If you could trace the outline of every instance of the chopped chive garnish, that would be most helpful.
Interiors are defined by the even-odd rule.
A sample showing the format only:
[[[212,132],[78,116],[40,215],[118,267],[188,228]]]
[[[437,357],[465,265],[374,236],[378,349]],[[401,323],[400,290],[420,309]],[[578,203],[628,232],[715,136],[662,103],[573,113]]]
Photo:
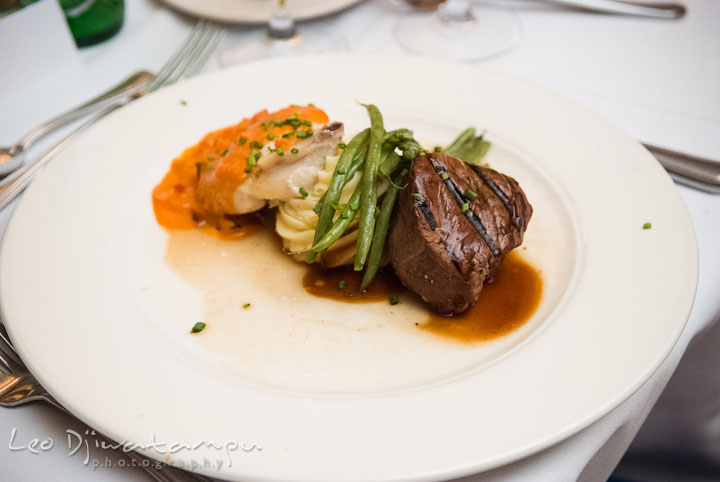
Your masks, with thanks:
[[[184,106],[188,105],[186,104],[188,103],[184,100],[180,100],[179,103]]]
[[[653,223],[647,222],[643,224],[643,229],[647,230],[652,228],[652,224]]]
[[[221,157],[225,156],[228,152],[228,148],[226,148],[222,151],[221,156]]]
[[[299,190],[300,195],[304,198],[306,198],[309,194],[307,190],[304,187],[300,187]]]
[[[251,141],[249,145],[251,149],[262,149],[263,145],[264,144],[257,141]]]
[[[345,149],[347,146],[347,144],[343,143],[339,143],[338,146],[339,149]]]
[[[297,129],[302,123],[302,121],[295,116],[287,116],[285,120],[285,125],[289,125],[295,129]]]
[[[242,145],[246,143],[248,139],[245,137],[240,137],[238,141],[238,144]]]
[[[412,193],[412,197],[416,199],[416,200],[420,202],[424,202],[424,198],[425,199],[422,193],[416,192],[414,193]]]
[[[294,132],[290,132],[288,133],[287,133],[283,135],[282,134],[282,138],[289,138],[293,136],[294,134]]]
[[[338,288],[339,290],[343,290],[345,286],[345,282],[346,281],[342,280],[338,283]]]
[[[292,148],[291,151],[292,154],[296,154],[300,152],[299,151],[297,148]]]
[[[199,178],[201,174],[203,166],[204,163],[200,162],[199,162],[195,164],[196,166],[196,174],[197,178]]]
[[[257,164],[257,158],[259,153],[252,151],[250,155],[246,158],[247,164],[245,170],[246,174],[251,172],[253,167]]]
[[[266,138],[271,141],[275,139],[276,135],[273,133],[271,132],[267,134]]]
[[[260,152],[256,152],[254,155],[255,160],[259,160],[260,156],[261,158],[261,154]]]
[[[468,188],[465,192],[464,195],[465,197],[471,201],[477,198],[477,193],[476,193],[472,190]]]
[[[274,124],[273,120],[267,120],[261,123],[262,127],[267,130],[268,129]]]
[[[308,120],[306,120],[302,123],[306,126],[311,126],[312,124],[312,122]]]
[[[242,309],[246,309],[250,307],[252,305],[249,303],[244,303],[242,307],[244,308]]]
[[[463,213],[465,213],[467,212],[469,208],[469,204],[467,203],[463,203],[461,207]]]
[[[391,305],[397,305],[399,302],[399,300],[397,296],[391,296],[389,299],[390,306]]]
[[[282,148],[279,148],[275,149],[275,151],[278,156],[283,156],[284,154],[284,149]]]
[[[206,326],[206,323],[202,322],[198,322],[196,323],[195,323],[191,330],[191,333],[198,333],[202,331]]]
[[[440,175],[441,179],[444,180],[450,179],[449,178],[449,174],[448,176],[447,172],[442,172]]]
[[[296,137],[300,139],[308,138],[312,136],[313,134],[312,130],[308,129],[309,130],[298,130],[296,133]]]

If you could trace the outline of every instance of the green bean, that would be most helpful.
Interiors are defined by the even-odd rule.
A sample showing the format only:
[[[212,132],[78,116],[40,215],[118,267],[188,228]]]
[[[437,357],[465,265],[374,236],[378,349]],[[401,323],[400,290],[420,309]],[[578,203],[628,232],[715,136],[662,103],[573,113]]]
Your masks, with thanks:
[[[326,190],[321,197],[314,206],[313,208],[313,212],[317,215],[319,215],[323,205],[327,196],[327,190]]]
[[[385,177],[390,178],[393,172],[395,172],[402,161],[402,159],[396,152],[392,152],[381,160],[380,173],[384,175]]]
[[[474,127],[470,127],[461,133],[451,144],[447,146],[444,152],[450,156],[456,157],[458,149],[467,141],[475,136],[476,130]]]
[[[486,155],[489,150],[491,146],[491,142],[483,140],[479,149],[479,153],[478,154],[481,159]]]
[[[413,132],[408,129],[403,128],[390,131],[386,132],[383,138],[383,146],[387,143],[398,144],[404,140],[413,139]]]
[[[385,242],[387,237],[390,220],[400,187],[399,186],[403,181],[407,173],[407,169],[394,177],[383,197],[382,203],[377,220],[371,246],[360,289],[363,290],[367,288],[373,280],[380,266],[382,258]]]
[[[398,146],[403,153],[403,158],[410,161],[419,156],[424,154],[425,152],[418,142],[413,138],[409,139],[403,140]]]
[[[345,174],[345,178],[342,185],[341,189],[341,193],[347,183],[352,179],[354,175],[357,171],[363,164],[366,157],[367,151],[366,149],[362,149],[357,152],[349,169]],[[318,201],[313,208],[314,213],[319,215],[323,204],[327,196],[327,189]]]
[[[341,155],[335,168],[321,206],[319,210],[313,244],[320,240],[330,228],[335,212],[334,206],[339,202],[347,177],[347,172],[351,166],[356,153],[367,140],[370,135],[370,129],[365,129],[354,137],[346,146]],[[313,262],[315,258],[315,254],[310,254],[307,258],[307,262]]]
[[[363,270],[372,240],[375,223],[375,214],[377,210],[377,175],[381,158],[382,144],[385,133],[382,115],[375,105],[370,104],[365,106],[368,112],[371,123],[367,158],[364,166],[363,175],[360,184],[361,191],[357,248],[354,266],[355,271]]]
[[[358,211],[360,203],[360,193],[361,195],[360,185],[358,185],[352,195],[350,199],[332,226],[320,240],[313,245],[310,251],[315,254],[327,249],[336,241],[340,238],[351,224],[355,217]]]
[[[491,144],[480,136],[464,144],[461,150],[456,157],[470,164],[478,164],[487,152]]]

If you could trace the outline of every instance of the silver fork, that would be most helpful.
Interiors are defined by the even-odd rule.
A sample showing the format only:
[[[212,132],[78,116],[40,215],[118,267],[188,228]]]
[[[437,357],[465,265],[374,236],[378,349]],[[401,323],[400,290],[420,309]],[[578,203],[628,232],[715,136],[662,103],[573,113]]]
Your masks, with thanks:
[[[28,186],[38,171],[57,155],[68,143],[72,139],[99,120],[118,108],[127,104],[133,100],[174,82],[197,71],[203,65],[214,48],[224,28],[212,22],[205,20],[199,20],[181,46],[166,63],[153,80],[139,91],[119,98],[114,102],[93,115],[90,119],[68,134],[44,153],[6,177],[0,188],[0,210],[7,206],[10,202]]]
[[[0,147],[0,176],[5,176],[20,167],[24,160],[26,151],[40,139],[46,135],[74,121],[100,110],[106,106],[113,103],[116,98],[125,96],[140,90],[155,77],[152,73],[142,70],[132,74],[118,84],[83,104],[37,125],[20,138],[16,143],[11,146]]]

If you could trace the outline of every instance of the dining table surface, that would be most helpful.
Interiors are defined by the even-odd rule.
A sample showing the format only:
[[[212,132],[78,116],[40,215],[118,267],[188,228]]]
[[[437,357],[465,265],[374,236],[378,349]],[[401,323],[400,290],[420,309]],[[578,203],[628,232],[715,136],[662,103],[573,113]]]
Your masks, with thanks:
[[[529,79],[570,97],[596,111],[642,142],[720,160],[720,11],[720,2],[713,0],[683,0],[689,9],[684,19],[668,21],[591,13],[547,2],[518,0],[476,1],[514,10],[522,27],[522,38],[510,51],[473,63]],[[699,280],[694,308],[679,341],[655,373],[629,398],[590,426],[544,450],[498,468],[461,479],[469,481],[529,481],[674,480],[720,481],[720,325],[720,195],[677,185],[694,224],[699,250]],[[117,35],[98,45],[77,50],[75,64],[59,73],[49,72],[35,83],[15,92],[0,91],[0,145],[9,145],[35,125],[99,93],[137,69],[157,71],[189,31],[196,20],[156,0],[125,0],[125,23]],[[110,482],[151,480],[142,470],[127,466],[124,454],[91,448],[92,457],[104,462],[97,467],[84,463],[84,451],[68,454],[69,430],[83,435],[90,427],[46,404],[31,404],[18,409],[0,409],[0,480],[61,480]],[[328,31],[341,40],[327,49],[351,52],[409,55],[394,37],[395,24],[410,11],[402,0],[367,0],[325,17],[304,21],[299,26],[301,31]],[[219,53],[241,45],[262,34],[263,25],[229,24],[213,55],[202,69],[206,72],[222,69]],[[35,439],[52,439],[58,449],[34,453],[26,447]],[[35,157],[63,134],[59,132],[28,152],[28,158]],[[0,213],[2,232],[14,208],[14,203]],[[1,75],[14,75],[2,59],[4,53],[0,52]],[[22,54],[24,43],[20,42],[11,47]]]

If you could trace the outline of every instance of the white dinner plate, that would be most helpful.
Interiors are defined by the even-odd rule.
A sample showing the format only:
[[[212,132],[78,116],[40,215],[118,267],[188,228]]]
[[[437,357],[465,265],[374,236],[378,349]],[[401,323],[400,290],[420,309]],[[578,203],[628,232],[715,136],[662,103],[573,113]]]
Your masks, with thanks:
[[[224,22],[241,23],[263,23],[268,21],[277,5],[277,0],[162,0],[168,5],[190,15]],[[305,20],[332,14],[343,10],[361,1],[362,0],[286,0],[286,13],[295,20]]]
[[[639,143],[596,113],[543,87],[490,69],[414,58],[345,55],[285,58],[219,71],[164,89],[110,115],[72,143],[28,188],[9,223],[0,255],[0,302],[9,333],[30,369],[57,399],[85,422],[115,439],[131,441],[149,455],[212,475],[237,480],[332,481],[448,479],[496,467],[536,452],[588,426],[625,400],[655,371],[677,341],[693,305],[698,270],[696,243],[689,214],[670,178]],[[542,272],[545,295],[531,320],[516,332],[495,341],[465,345],[418,329],[418,307],[405,296],[400,303],[347,304],[311,297],[299,284],[304,268],[290,260],[263,234],[229,243],[196,231],[170,233],[156,225],[150,195],[174,157],[211,130],[232,124],[261,109],[312,102],[345,123],[348,135],[369,125],[360,101],[376,103],[384,114],[386,128],[409,127],[428,146],[446,143],[469,124],[485,130],[493,145],[487,159],[491,166],[519,180],[535,210],[520,254]],[[202,319],[208,326],[200,335],[189,335],[189,328]]]

